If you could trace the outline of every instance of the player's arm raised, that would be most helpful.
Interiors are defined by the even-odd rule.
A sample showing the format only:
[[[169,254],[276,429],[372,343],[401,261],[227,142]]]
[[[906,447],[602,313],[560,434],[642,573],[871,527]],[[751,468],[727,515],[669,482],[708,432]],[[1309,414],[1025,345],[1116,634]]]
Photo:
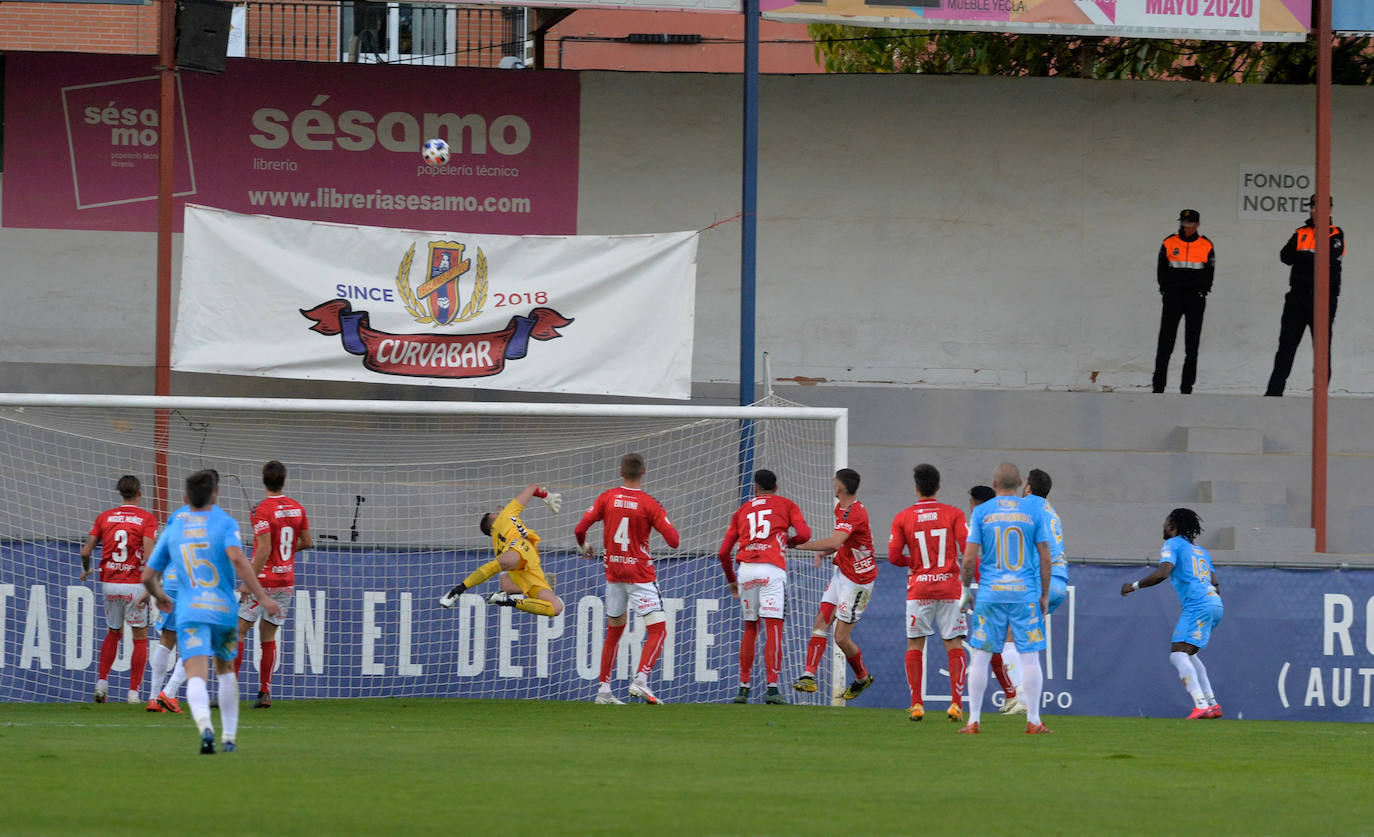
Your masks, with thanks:
[[[99,543],[99,536],[93,533],[88,536],[80,551],[80,556],[82,564],[82,572],[79,579],[83,581],[88,578],[91,568],[91,560],[95,546]]]
[[[522,508],[528,505],[531,499],[536,498],[542,499],[547,507],[554,513],[558,513],[561,508],[562,495],[558,493],[550,491],[536,484],[530,484],[514,498],[514,502],[518,503]]]

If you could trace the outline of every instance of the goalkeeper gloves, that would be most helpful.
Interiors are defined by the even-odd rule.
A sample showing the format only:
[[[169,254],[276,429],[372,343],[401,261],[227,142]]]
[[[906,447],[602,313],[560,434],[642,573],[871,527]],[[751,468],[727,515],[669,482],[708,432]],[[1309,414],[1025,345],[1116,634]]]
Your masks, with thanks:
[[[963,588],[962,595],[959,604],[959,610],[962,612],[970,612],[975,608],[978,586],[978,582],[974,582]]]
[[[542,486],[535,486],[533,492],[533,496],[544,500],[546,506],[554,513],[558,513],[561,508],[562,499],[561,494],[554,492],[550,492]]]

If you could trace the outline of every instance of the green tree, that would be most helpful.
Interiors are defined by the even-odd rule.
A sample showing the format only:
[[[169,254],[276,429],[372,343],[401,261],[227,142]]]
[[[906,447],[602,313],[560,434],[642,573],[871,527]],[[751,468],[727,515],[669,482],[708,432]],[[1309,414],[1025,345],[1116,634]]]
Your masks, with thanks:
[[[1306,84],[1315,81],[1316,55],[1314,39],[1299,42],[1251,43],[1011,34],[976,32],[867,28],[815,23],[808,28],[828,73],[916,73],[1039,76],[1065,75],[1102,79],[1180,79],[1215,82],[1283,83]],[[1374,61],[1370,38],[1338,38],[1333,51],[1333,81],[1337,84],[1374,84]]]

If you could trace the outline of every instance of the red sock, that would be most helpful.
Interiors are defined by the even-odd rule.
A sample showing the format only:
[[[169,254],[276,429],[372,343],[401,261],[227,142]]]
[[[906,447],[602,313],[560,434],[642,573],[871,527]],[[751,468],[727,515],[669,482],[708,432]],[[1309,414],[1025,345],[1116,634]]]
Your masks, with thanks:
[[[854,655],[846,658],[857,679],[863,679],[869,675],[863,663],[861,651],[856,651]]]
[[[923,704],[922,695],[922,675],[923,667],[922,650],[916,649],[908,649],[905,658],[905,666],[911,697],[911,705]]]
[[[638,670],[640,674],[646,674],[651,671],[663,648],[666,637],[666,622],[660,621],[647,627],[646,636],[641,654],[640,666]]]
[[[600,677],[600,683],[609,683],[611,679],[611,672],[618,650],[619,641],[625,629],[625,625],[608,625],[605,640],[603,644]]]
[[[782,644],[783,620],[778,618],[764,618],[766,635],[764,655],[767,685],[774,686],[778,685],[782,660]]]
[[[739,649],[739,681],[742,688],[750,685],[755,657],[759,622],[755,621],[745,621]]]
[[[964,688],[967,665],[966,652],[961,646],[948,651],[952,704],[956,707],[962,707],[962,693]]]
[[[242,641],[238,644],[238,650],[237,655],[234,661],[234,672],[236,677],[238,676],[243,662],[245,651],[246,642]]]
[[[259,671],[259,691],[269,691],[272,674],[276,659],[277,642],[274,640],[262,642],[261,647],[261,659]]]
[[[813,635],[808,642],[806,658],[805,674],[814,676],[825,653],[829,642],[828,636],[822,635]]]
[[[101,648],[98,675],[98,679],[107,680],[118,652],[118,648],[122,635],[122,631],[109,630],[102,643]]]
[[[142,639],[134,639],[131,660],[131,667],[129,675],[129,688],[136,691],[140,689],[146,667],[148,651],[148,641],[146,637]]]
[[[1006,697],[1009,698],[1016,696],[1016,691],[1010,679],[1005,670],[1002,655],[1000,653],[992,655],[991,664],[993,672]]]

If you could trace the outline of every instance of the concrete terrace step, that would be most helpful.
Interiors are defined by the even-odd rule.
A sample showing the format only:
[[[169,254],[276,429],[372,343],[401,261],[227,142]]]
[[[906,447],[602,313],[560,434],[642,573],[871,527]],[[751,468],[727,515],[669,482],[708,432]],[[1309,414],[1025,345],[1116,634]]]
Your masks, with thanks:
[[[1270,526],[1233,526],[1220,529],[1217,534],[1216,546],[1220,550],[1233,550],[1240,553],[1255,553],[1275,551],[1297,553],[1311,553],[1315,547],[1315,530],[1311,528]]]
[[[1167,502],[1103,503],[1066,500],[1055,502],[1051,499],[1064,524],[1067,549],[1071,554],[1119,559],[1157,555],[1162,539],[1162,525],[1168,514],[1181,504]],[[1290,519],[1289,508],[1283,505],[1247,505],[1223,503],[1188,503],[1202,519],[1206,530],[1199,539],[1199,544],[1207,548],[1231,548],[1232,544],[1222,542],[1222,532],[1238,527],[1278,529],[1286,526]],[[1306,548],[1309,552],[1313,545],[1309,542]]]
[[[1262,431],[1251,428],[1237,427],[1179,427],[1176,431],[1180,439],[1181,450],[1192,453],[1264,454],[1264,435]]]
[[[1198,501],[1202,503],[1230,503],[1278,505],[1287,503],[1287,492],[1283,484],[1275,482],[1251,482],[1235,480],[1203,480],[1198,483]]]

